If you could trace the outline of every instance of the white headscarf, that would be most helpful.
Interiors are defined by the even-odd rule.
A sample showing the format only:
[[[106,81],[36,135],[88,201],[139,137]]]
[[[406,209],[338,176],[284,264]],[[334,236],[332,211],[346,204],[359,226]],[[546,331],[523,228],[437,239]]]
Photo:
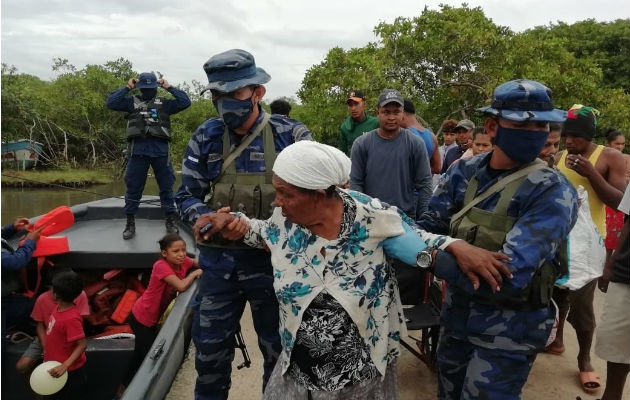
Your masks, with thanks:
[[[297,187],[308,189],[326,189],[333,185],[345,185],[349,180],[351,161],[344,153],[334,147],[312,141],[303,140],[295,143],[287,147],[279,153],[273,167],[273,172],[283,180]]]

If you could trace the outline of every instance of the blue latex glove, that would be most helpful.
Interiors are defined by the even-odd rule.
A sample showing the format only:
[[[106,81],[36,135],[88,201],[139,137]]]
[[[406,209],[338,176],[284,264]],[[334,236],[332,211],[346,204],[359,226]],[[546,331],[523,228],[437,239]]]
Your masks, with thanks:
[[[389,238],[383,241],[382,244],[386,254],[391,257],[395,258],[409,265],[416,266],[416,257],[418,253],[427,247],[427,246],[416,231],[415,231],[404,221],[402,222],[405,233],[401,235]]]

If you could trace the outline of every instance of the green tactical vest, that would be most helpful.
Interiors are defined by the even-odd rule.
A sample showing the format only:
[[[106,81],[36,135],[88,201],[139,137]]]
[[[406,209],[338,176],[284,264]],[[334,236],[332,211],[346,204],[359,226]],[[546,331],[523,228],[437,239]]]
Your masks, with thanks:
[[[462,239],[475,246],[494,252],[501,250],[505,241],[506,236],[516,222],[516,218],[507,215],[507,208],[514,195],[524,181],[528,176],[523,176],[506,184],[504,188],[500,193],[500,197],[494,210],[490,211],[474,207],[456,220],[451,221],[450,228],[452,237]],[[487,295],[479,293],[475,295],[475,300],[505,308],[524,310],[533,310],[547,307],[552,294],[554,284],[559,274],[557,266],[552,262],[547,262],[537,270],[529,284],[524,288],[516,291],[512,290],[507,290]],[[478,185],[477,178],[473,177],[469,182],[465,195],[463,206],[474,200]],[[545,168],[541,163],[539,169]],[[534,163],[523,166],[526,168]]]
[[[231,163],[225,170],[211,185],[210,192],[206,198],[207,205],[214,210],[229,206],[233,212],[240,212],[251,218],[266,220],[273,214],[274,206],[275,190],[272,185],[272,168],[276,158],[275,143],[271,126],[268,121],[262,131],[263,136],[264,150],[265,172],[236,172],[235,162]],[[216,247],[239,248],[250,248],[241,241],[227,241],[217,234],[208,242],[202,242],[198,244]],[[223,137],[223,161],[230,155],[230,141],[229,132],[226,125]]]

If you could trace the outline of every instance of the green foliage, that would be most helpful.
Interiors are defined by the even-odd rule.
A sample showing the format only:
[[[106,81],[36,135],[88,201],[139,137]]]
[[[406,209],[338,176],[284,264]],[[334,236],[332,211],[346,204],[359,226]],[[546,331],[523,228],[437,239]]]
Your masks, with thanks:
[[[217,116],[215,107],[210,100],[203,98],[199,98],[191,103],[191,107],[171,117],[172,136],[171,149],[171,154],[175,168],[179,169],[183,155],[189,140],[199,125],[208,119]]]
[[[442,5],[439,10],[424,9],[419,17],[399,17],[392,23],[383,22],[374,28],[378,42],[346,51],[337,47],[330,50],[324,61],[310,69],[305,75],[298,95],[303,104],[300,117],[320,140],[334,145],[339,125],[347,114],[343,101],[343,94],[354,87],[366,90],[372,107],[379,91],[386,87],[396,88],[415,103],[417,112],[435,131],[446,118],[469,118],[481,123],[481,116],[473,111],[491,100],[493,89],[501,83],[512,79],[525,78],[541,81],[552,89],[556,106],[567,109],[576,103],[597,107],[603,114],[599,128],[602,132],[611,127],[622,129],[628,135],[630,107],[628,97],[630,78],[630,20],[602,23],[589,20],[569,25],[562,23],[516,33],[505,27],[496,25],[479,7],[471,8],[464,4],[460,8]]]
[[[312,67],[307,71],[298,94],[298,96],[304,106],[292,111],[292,117],[301,120],[311,130],[318,141],[332,145],[337,145],[340,124],[347,114],[347,109],[345,105],[346,96],[352,89],[360,89],[365,93],[368,106],[368,110],[374,110],[379,92],[387,86],[388,81],[382,72],[388,61],[384,59],[381,51],[375,45],[369,45],[363,48],[353,49],[346,51],[338,47],[331,49],[323,62],[318,65]],[[399,86],[392,83],[391,87]]]
[[[99,65],[88,65],[79,70],[66,59],[57,58],[53,60],[52,69],[58,76],[50,82],[45,82],[36,77],[19,73],[15,67],[2,64],[2,139],[7,141],[28,137],[44,144],[43,164],[54,168],[73,167],[90,167],[122,164],[126,147],[125,128],[126,124],[125,113],[108,110],[105,106],[106,99],[111,92],[121,87],[130,78],[139,75],[133,69],[131,62],[122,58]],[[194,102],[190,108],[172,117],[172,132],[173,140],[171,148],[174,164],[178,165],[191,134],[203,121],[215,114],[213,103],[197,95],[193,95]],[[199,93],[203,85],[193,80],[192,87],[194,93]],[[159,95],[163,97],[173,97],[166,91],[159,88]],[[185,84],[183,90],[190,92],[192,86]]]

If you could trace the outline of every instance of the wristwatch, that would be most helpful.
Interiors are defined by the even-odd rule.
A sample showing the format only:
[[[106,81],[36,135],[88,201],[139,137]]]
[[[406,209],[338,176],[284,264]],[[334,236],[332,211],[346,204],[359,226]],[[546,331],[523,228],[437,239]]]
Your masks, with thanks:
[[[421,268],[428,268],[432,265],[433,258],[432,254],[435,249],[435,247],[434,247],[428,246],[430,247],[427,247],[423,250],[417,253],[416,258],[416,265]]]

